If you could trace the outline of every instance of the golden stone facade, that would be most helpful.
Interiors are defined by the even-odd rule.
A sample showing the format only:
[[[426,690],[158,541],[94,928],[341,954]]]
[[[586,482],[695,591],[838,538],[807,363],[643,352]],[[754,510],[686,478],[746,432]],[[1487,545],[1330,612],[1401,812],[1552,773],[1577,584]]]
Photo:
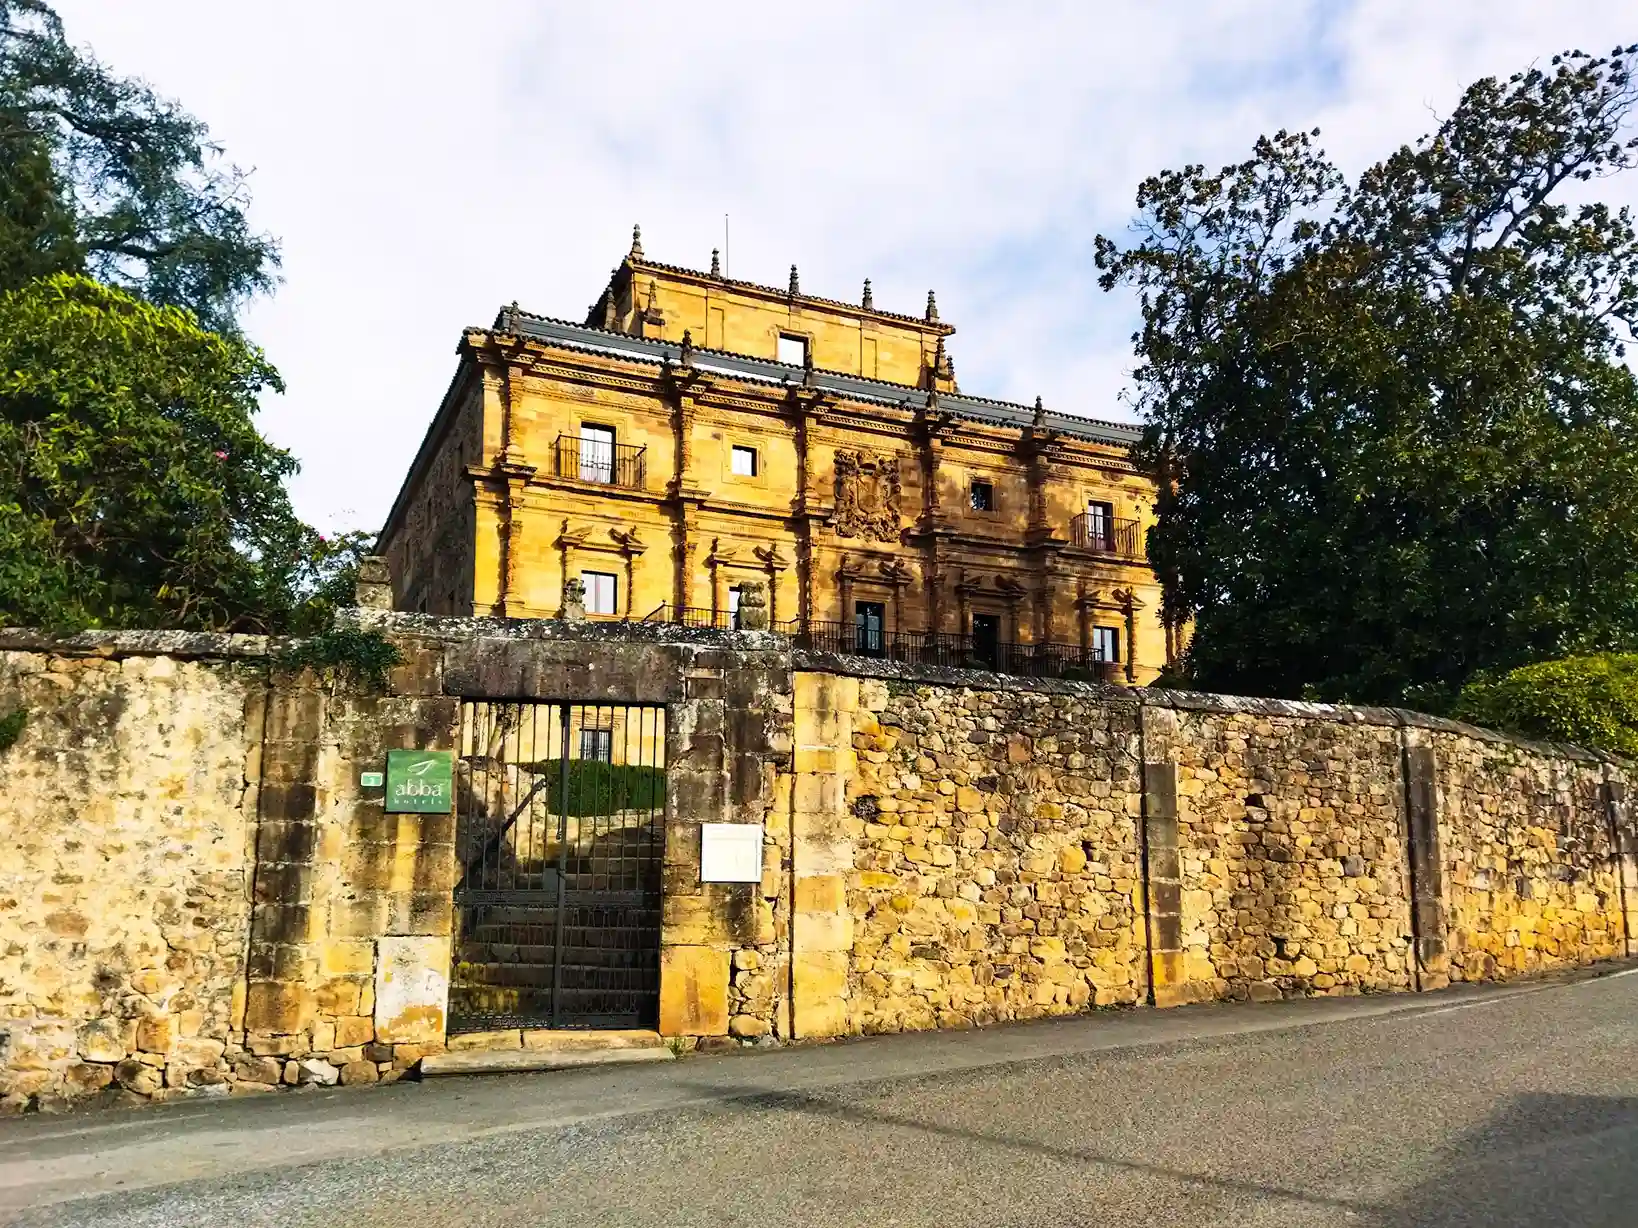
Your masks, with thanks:
[[[859,306],[803,295],[794,268],[787,289],[760,286],[706,273],[648,262],[638,236],[582,325],[503,308],[492,328],[465,331],[456,373],[382,533],[380,551],[391,560],[397,608],[443,614],[556,617],[583,578],[589,617],[733,625],[742,595],[761,584],[773,628],[808,635],[811,645],[950,664],[984,664],[1027,671],[1038,657],[1145,684],[1173,657],[1176,644],[1159,618],[1160,591],[1143,552],[1154,487],[1127,459],[1135,428],[961,394],[946,345],[955,328],[940,320],[932,294],[921,317],[877,310],[867,284]]]

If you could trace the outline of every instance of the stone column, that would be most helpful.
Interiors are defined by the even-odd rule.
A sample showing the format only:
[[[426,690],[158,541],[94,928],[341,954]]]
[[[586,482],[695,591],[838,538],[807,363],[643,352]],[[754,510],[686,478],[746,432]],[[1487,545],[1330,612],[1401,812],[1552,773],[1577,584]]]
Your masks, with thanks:
[[[1626,797],[1626,781],[1611,777],[1610,766],[1605,763],[1603,791],[1607,817],[1610,828],[1612,853],[1616,861],[1616,874],[1620,897],[1615,910],[1620,921],[1625,954],[1629,958],[1638,952],[1638,839],[1633,829]]]
[[[1178,766],[1172,761],[1150,761],[1143,764],[1143,844],[1148,922],[1151,1001],[1158,1007],[1170,1007],[1191,1001],[1182,936],[1181,862],[1179,852],[1178,788]]]
[[[506,484],[503,525],[501,587],[498,604],[500,617],[521,617],[523,603],[519,595],[519,578],[524,536],[524,506],[527,484],[535,471],[533,467],[503,463],[500,468]]]
[[[245,1044],[252,1054],[267,1056],[304,1055],[312,1049],[309,1032],[317,1013],[313,984],[321,963],[318,945],[325,932],[325,917],[314,907],[313,888],[320,855],[320,828],[318,816],[319,755],[325,723],[325,695],[311,670],[278,679],[269,696],[264,725],[254,887],[247,969]]]
[[[793,1035],[799,1039],[837,1036],[850,1032],[848,980],[853,920],[846,903],[846,881],[854,867],[855,843],[849,828],[857,824],[847,809],[846,784],[858,775],[853,741],[856,719],[859,710],[861,685],[858,679],[802,672],[794,674],[794,779],[792,789],[793,876],[795,885],[792,924],[792,975]]]
[[[380,556],[368,556],[360,559],[355,586],[355,605],[361,608],[390,610],[393,606],[392,578],[387,559]]]
[[[1433,747],[1411,744],[1409,729],[1400,728],[1409,868],[1412,892],[1412,929],[1418,989],[1440,989],[1449,984],[1437,789],[1437,762]]]

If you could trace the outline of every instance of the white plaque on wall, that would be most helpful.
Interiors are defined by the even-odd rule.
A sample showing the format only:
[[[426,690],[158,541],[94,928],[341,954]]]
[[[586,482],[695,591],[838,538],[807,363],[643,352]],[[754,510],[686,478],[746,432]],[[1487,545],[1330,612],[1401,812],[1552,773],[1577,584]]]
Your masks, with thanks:
[[[763,824],[745,824],[705,823],[701,825],[701,882],[731,883],[760,882],[762,875]]]

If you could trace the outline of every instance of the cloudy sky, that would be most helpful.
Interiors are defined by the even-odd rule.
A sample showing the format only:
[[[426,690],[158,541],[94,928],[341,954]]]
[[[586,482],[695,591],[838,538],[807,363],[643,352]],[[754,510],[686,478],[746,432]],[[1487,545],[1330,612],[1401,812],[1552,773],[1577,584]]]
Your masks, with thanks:
[[[124,73],[140,76],[206,121],[233,161],[253,170],[254,222],[284,242],[284,285],[250,312],[246,326],[284,374],[289,391],[266,401],[262,429],[301,458],[297,509],[321,526],[378,528],[452,371],[459,332],[513,299],[540,313],[580,320],[641,223],[649,258],[703,268],[731,216],[731,275],[783,286],[794,261],[808,293],[851,300],[870,276],[879,306],[916,313],[935,287],[963,390],[1105,417],[1121,416],[1135,310],[1129,297],[1096,289],[1092,239],[1124,228],[1139,179],[1161,167],[1240,160],[1260,132],[1321,126],[1324,146],[1350,171],[1427,130],[1474,77],[1513,71],[1571,46],[1601,53],[1638,37],[1632,0],[1079,0],[669,3],[376,0],[229,3],[213,0],[57,0],[70,36]],[[1638,174],[1603,185],[1605,198],[1638,204]]]

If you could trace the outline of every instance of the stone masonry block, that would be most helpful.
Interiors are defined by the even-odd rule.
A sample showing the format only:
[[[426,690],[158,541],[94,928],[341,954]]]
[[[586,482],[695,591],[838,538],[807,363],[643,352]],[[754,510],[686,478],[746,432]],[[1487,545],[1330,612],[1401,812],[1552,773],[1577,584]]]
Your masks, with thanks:
[[[795,908],[798,913],[816,913],[825,914],[840,913],[846,908],[846,879],[840,874],[804,875],[797,879],[795,889]]]
[[[728,1001],[730,959],[728,951],[700,946],[665,946],[661,953],[660,1031],[665,1036],[713,1036],[726,1034],[729,1020]]]
[[[274,982],[254,982],[249,987],[246,1009],[246,1026],[249,1031],[276,1033],[294,1033],[307,1028],[313,1016],[315,1008],[312,991],[306,985]]]
[[[386,1043],[422,1043],[443,1040],[447,1005],[450,946],[448,937],[384,937],[379,940],[375,987],[375,1037]]]
[[[844,1035],[847,1030],[848,953],[844,951],[798,951],[793,958],[794,1034],[797,1039],[811,1039]]]

